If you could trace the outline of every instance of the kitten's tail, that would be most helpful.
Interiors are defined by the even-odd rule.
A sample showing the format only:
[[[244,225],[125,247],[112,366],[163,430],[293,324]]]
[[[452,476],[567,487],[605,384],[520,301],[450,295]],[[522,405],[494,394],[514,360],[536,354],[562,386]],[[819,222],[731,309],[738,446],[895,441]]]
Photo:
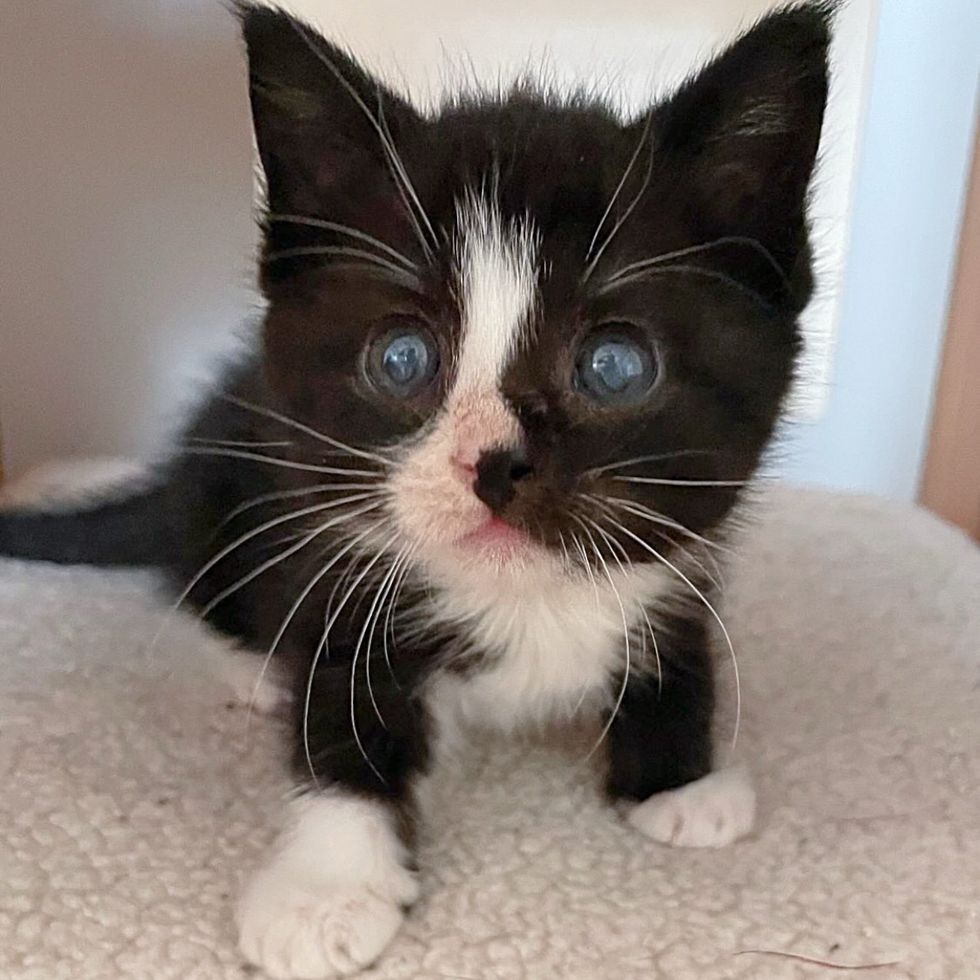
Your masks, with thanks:
[[[85,564],[105,566],[142,566],[166,564],[170,559],[173,544],[167,532],[165,488],[159,485],[149,486],[144,485],[129,492],[117,492],[109,498],[69,510],[0,510],[0,557],[41,560],[65,564]]]

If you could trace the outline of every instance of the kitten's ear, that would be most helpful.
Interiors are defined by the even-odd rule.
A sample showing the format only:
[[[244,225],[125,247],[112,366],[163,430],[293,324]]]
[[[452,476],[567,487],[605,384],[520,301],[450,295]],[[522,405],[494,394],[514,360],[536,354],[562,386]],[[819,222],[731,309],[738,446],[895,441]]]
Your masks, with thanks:
[[[776,251],[792,252],[802,233],[808,185],[813,171],[827,96],[830,30],[835,3],[812,2],[786,7],[769,14],[684,85],[668,103],[656,111],[656,154],[664,155],[688,187],[694,187],[696,217],[707,235],[740,234],[758,238]]]
[[[235,5],[241,21],[248,58],[251,107],[258,149],[267,184],[269,208],[273,211],[298,211],[308,213],[327,198],[342,197],[356,186],[366,193],[373,179],[390,180],[382,133],[398,145],[412,129],[424,125],[417,113],[361,67],[353,59],[302,22],[277,9],[240,2]]]

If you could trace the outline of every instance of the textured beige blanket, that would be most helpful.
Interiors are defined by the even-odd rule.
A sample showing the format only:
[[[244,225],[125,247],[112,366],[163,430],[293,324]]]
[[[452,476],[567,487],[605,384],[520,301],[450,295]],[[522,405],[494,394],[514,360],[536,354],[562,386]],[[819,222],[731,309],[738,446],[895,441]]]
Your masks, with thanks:
[[[898,963],[858,975],[889,980],[978,980],[980,961],[980,551],[926,514],[878,501],[782,489],[769,494],[732,579],[727,615],[741,661],[744,715],[740,751],[757,775],[760,823],[751,839],[717,852],[669,850],[638,837],[602,804],[574,748],[484,747],[471,762],[479,775],[441,779],[423,852],[424,898],[382,963],[366,977],[579,980],[837,977],[850,975],[758,949],[852,965]],[[236,955],[231,916],[233,896],[273,832],[285,779],[280,722],[247,714],[201,666],[216,642],[188,618],[177,617],[148,658],[163,606],[147,576],[0,562],[0,976],[6,980],[213,980],[248,976]]]

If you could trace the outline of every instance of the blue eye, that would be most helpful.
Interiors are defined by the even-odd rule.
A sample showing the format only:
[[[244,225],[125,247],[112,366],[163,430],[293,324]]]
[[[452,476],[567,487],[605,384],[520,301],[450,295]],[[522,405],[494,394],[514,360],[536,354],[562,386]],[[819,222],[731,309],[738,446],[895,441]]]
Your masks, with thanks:
[[[652,387],[657,377],[658,371],[652,352],[646,347],[622,333],[615,331],[603,331],[588,337],[580,349],[576,364],[576,386],[593,400],[610,405],[621,405],[633,403],[642,399]]]
[[[428,358],[428,348],[419,336],[406,335],[393,339],[382,353],[382,367],[390,382],[397,386],[411,385],[426,373]]]
[[[420,326],[389,331],[373,343],[368,353],[367,369],[374,383],[384,391],[400,397],[410,397],[425,387],[435,374],[438,364],[437,348],[429,332]]]

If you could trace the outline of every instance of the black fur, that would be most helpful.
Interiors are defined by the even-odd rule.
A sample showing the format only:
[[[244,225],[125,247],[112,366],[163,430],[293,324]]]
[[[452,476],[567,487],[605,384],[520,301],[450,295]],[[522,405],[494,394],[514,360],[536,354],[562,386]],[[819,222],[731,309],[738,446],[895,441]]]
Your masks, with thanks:
[[[711,728],[714,705],[714,679],[705,628],[699,617],[677,616],[671,617],[665,629],[658,630],[660,673],[647,672],[633,679],[627,687],[624,699],[612,721],[609,734],[609,766],[607,789],[612,797],[643,801],[654,793],[675,788],[706,775],[711,770],[712,752]]]
[[[263,524],[343,494],[344,479],[332,490],[238,509],[272,493],[311,490],[318,475],[253,458],[259,453],[293,465],[380,469],[370,460],[334,452],[311,429],[357,447],[390,446],[421,429],[437,409],[448,387],[448,370],[416,398],[399,403],[364,382],[364,344],[397,315],[426,322],[448,365],[461,328],[451,283],[452,248],[437,235],[427,256],[391,173],[379,133],[390,135],[434,228],[454,229],[456,200],[466,189],[493,186],[505,219],[529,215],[541,233],[542,283],[533,343],[518,353],[503,379],[503,392],[521,423],[525,447],[497,447],[480,462],[475,490],[494,512],[557,552],[570,525],[562,502],[576,489],[624,496],[709,539],[720,535],[742,492],[737,485],[704,487],[617,483],[593,469],[634,457],[658,457],[628,469],[631,474],[670,480],[748,481],[774,429],[800,344],[796,321],[812,290],[805,204],[825,103],[830,4],[804,3],[773,13],[666,102],[624,126],[605,105],[582,98],[558,101],[523,87],[501,97],[463,97],[427,120],[364,72],[350,57],[279,11],[241,6],[253,114],[268,196],[261,281],[269,303],[259,351],[229,374],[147,492],[76,515],[5,514],[0,519],[0,552],[57,561],[162,565],[178,590],[218,553]],[[430,721],[417,697],[421,682],[455,650],[477,671],[481,653],[455,635],[401,637],[392,650],[393,674],[377,668],[372,691],[386,724],[379,723],[362,675],[356,674],[351,725],[351,662],[370,615],[369,602],[353,601],[329,634],[329,656],[320,657],[325,609],[371,556],[339,564],[308,592],[280,641],[276,661],[292,665],[297,728],[296,769],[299,778],[340,782],[359,792],[403,800],[412,775],[427,766]],[[709,770],[712,676],[702,616],[674,613],[662,650],[663,675],[633,678],[609,732],[610,793],[635,800],[696,778]],[[665,379],[643,405],[600,411],[569,386],[576,345],[597,323],[626,322],[661,353]],[[268,651],[294,602],[321,566],[349,537],[328,533],[208,608],[209,623],[259,652]],[[201,610],[285,547],[279,535],[311,526],[290,518],[242,543],[197,582],[188,600]],[[418,281],[381,273],[348,254],[298,254],[295,249],[353,246],[337,232],[282,219],[292,214],[348,224],[390,245],[419,265]],[[626,510],[618,516],[628,531],[608,560],[651,561],[637,537],[681,562],[684,542]],[[631,262],[721,239],[722,243],[649,277],[604,292],[603,280]],[[604,232],[634,198],[634,208],[584,284],[580,280],[593,234],[623,173],[623,195]],[[403,608],[427,600],[410,582]],[[277,444],[267,451],[235,448],[238,443]],[[688,569],[705,593],[712,588],[700,571]]]
[[[0,514],[0,555],[18,558],[39,558],[63,564],[92,564],[110,566],[135,566],[167,564],[174,556],[163,504],[163,495],[157,486],[94,504],[88,509],[65,512],[33,512]]]

